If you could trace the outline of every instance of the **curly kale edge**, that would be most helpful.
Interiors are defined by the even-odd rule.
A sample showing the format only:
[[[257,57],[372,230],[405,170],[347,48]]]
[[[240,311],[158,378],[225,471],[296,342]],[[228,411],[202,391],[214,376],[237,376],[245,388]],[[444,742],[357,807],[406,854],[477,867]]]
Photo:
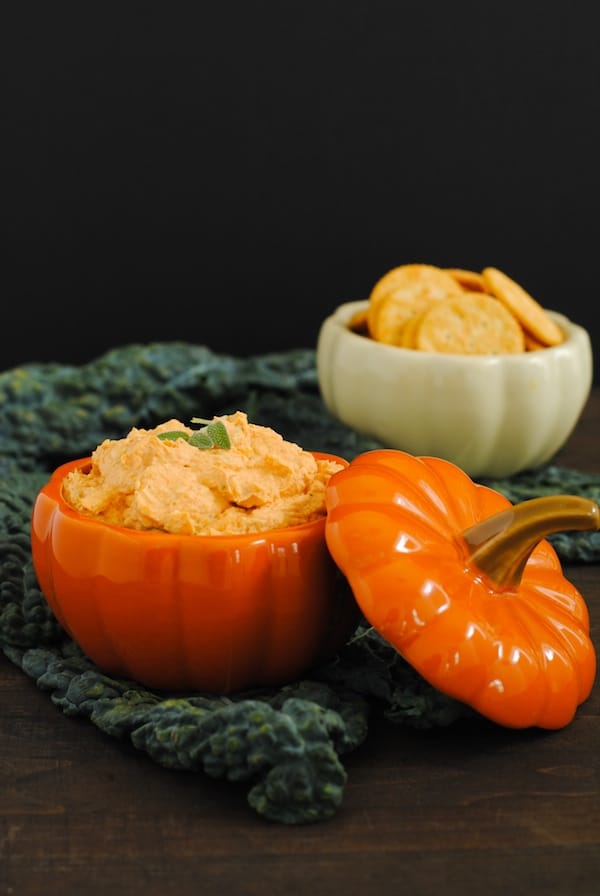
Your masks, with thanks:
[[[112,678],[100,672],[68,638],[59,649],[4,647],[4,653],[43,689],[50,692],[51,699],[66,715],[87,717],[107,735],[128,740],[138,749],[147,753],[155,762],[167,768],[191,772],[203,771],[210,777],[249,783],[248,803],[263,819],[286,824],[306,824],[331,818],[342,803],[347,773],[339,757],[360,745],[366,737],[369,705],[363,697],[350,693],[341,695],[324,682],[300,681],[281,690],[259,696],[238,695],[232,699],[203,695],[165,697],[143,689],[135,682]]]
[[[306,349],[241,360],[182,343],[117,348],[87,365],[32,364],[0,374],[0,637],[4,655],[26,672],[67,716],[84,716],[109,736],[126,738],[160,765],[249,783],[248,804],[263,818],[291,825],[329,819],[341,805],[347,774],[339,758],[364,741],[372,708],[378,706],[391,723],[425,728],[448,725],[472,711],[429,687],[376,632],[363,626],[335,660],[314,671],[313,678],[276,690],[221,699],[205,695],[160,695],[145,690],[141,685],[104,676],[66,635],[50,611],[37,585],[30,557],[29,518],[34,495],[56,463],[88,453],[104,438],[119,437],[131,426],[152,424],[174,416],[231,412],[242,406],[257,423],[271,426],[305,447],[338,453],[348,459],[379,444],[341,425],[325,410],[318,393],[314,353]],[[600,497],[600,477],[551,466],[506,480],[485,481],[513,501],[560,491]],[[572,562],[596,562],[600,557],[599,533],[561,533],[552,539],[560,557]]]

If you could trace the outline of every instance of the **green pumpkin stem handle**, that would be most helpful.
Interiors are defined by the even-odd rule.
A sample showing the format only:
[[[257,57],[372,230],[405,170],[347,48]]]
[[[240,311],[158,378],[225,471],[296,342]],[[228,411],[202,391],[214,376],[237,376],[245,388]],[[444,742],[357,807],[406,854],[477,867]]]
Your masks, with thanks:
[[[498,513],[464,531],[462,536],[467,546],[471,563],[484,573],[498,586],[507,588],[518,587],[529,556],[538,543],[549,534],[571,530],[598,530],[600,526],[600,508],[596,502],[580,496],[570,495],[551,495],[524,501]]]

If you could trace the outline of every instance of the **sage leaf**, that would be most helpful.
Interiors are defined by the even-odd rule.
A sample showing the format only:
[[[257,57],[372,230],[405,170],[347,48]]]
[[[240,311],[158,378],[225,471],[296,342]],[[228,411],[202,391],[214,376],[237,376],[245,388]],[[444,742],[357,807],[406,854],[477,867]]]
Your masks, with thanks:
[[[206,431],[210,436],[215,446],[225,449],[231,448],[231,444],[226,427],[221,421],[215,421],[206,426]]]
[[[197,430],[189,439],[189,444],[201,450],[209,449],[214,447],[214,443],[209,433],[204,430]]]
[[[188,434],[182,431],[169,431],[161,433],[157,436],[160,440],[173,441],[179,439],[183,439],[186,441],[190,441],[190,438]]]

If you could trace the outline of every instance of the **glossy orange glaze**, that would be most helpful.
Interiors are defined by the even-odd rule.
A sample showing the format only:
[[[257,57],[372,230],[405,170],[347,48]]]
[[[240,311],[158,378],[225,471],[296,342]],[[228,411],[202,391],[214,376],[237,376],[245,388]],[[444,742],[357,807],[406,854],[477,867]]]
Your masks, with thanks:
[[[519,583],[500,586],[472,561],[464,531],[512,506],[503,495],[473,482],[459,467],[441,459],[418,457],[391,449],[362,454],[331,479],[327,491],[328,515],[325,535],[332,556],[348,579],[365,617],[430,683],[443,692],[474,707],[478,712],[507,727],[561,728],[571,721],[578,707],[590,694],[596,671],[595,651],[589,636],[589,614],[583,597],[564,576],[557,554],[546,538],[540,540],[527,559]]]
[[[80,515],[65,502],[60,491],[63,479],[70,470],[87,466],[91,458],[82,458],[60,466],[37,496],[32,515],[32,556],[40,587],[59,622],[98,667],[109,674],[130,678],[149,687],[170,690],[199,690],[222,694],[292,681],[335,653],[352,633],[360,616],[352,594],[329,554],[325,542],[325,518],[298,526],[259,533],[230,536],[193,536],[134,530],[108,525]],[[348,463],[337,456],[315,453],[316,457]]]

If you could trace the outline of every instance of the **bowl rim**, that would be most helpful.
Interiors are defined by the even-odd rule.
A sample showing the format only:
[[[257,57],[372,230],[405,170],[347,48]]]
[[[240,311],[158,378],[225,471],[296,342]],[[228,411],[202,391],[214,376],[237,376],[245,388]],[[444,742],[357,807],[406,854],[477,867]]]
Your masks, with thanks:
[[[337,306],[322,324],[330,323],[361,344],[376,347],[372,350],[388,353],[390,357],[410,359],[416,363],[431,363],[434,357],[449,364],[487,365],[501,362],[514,365],[538,363],[540,359],[564,352],[565,348],[570,347],[576,338],[589,337],[587,330],[560,312],[545,308],[546,313],[559,325],[565,335],[565,339],[557,345],[544,347],[536,350],[511,353],[483,354],[467,354],[443,352],[431,352],[383,343],[349,329],[347,325],[352,316],[358,311],[366,309],[369,303],[368,299],[346,301]]]
[[[288,526],[242,533],[228,533],[207,535],[170,532],[163,530],[149,530],[136,529],[109,523],[78,511],[68,503],[63,494],[62,484],[67,474],[73,470],[92,467],[92,455],[69,460],[55,468],[44,485],[38,490],[31,515],[35,514],[35,505],[42,494],[55,503],[61,514],[87,527],[93,526],[128,538],[139,539],[170,540],[174,538],[192,543],[215,544],[224,545],[228,542],[245,545],[265,541],[274,536],[283,534],[303,533],[324,528],[327,516],[326,512],[319,518]],[[349,465],[349,461],[341,456],[332,453],[308,450],[315,458],[335,461],[345,467]]]

